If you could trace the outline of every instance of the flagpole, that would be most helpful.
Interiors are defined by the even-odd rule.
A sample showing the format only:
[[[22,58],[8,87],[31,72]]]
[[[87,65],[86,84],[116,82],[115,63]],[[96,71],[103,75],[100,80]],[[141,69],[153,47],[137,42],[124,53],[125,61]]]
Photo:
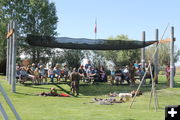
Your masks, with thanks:
[[[97,37],[97,36],[96,32],[95,35],[95,41]]]
[[[97,38],[97,17],[95,20],[95,26],[94,30],[95,36],[95,41]]]

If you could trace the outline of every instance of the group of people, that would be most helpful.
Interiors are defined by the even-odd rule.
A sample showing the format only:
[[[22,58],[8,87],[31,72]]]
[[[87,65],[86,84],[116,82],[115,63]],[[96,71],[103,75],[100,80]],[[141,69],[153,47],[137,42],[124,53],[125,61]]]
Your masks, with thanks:
[[[66,82],[68,78],[72,81],[78,81],[78,82],[72,82],[71,86],[72,90],[76,88],[77,88],[76,92],[78,89],[79,80],[81,80],[85,82],[107,82],[107,75],[105,70],[103,66],[97,67],[92,66],[90,61],[88,61],[88,63],[84,65],[85,66],[81,65],[79,66],[81,67],[72,69],[73,68],[68,68],[65,64],[62,69],[59,63],[54,66],[49,66],[49,68],[44,68],[46,67],[42,64],[34,64],[34,63],[30,65],[20,67],[17,63],[16,68],[16,76],[19,81],[19,82],[23,83],[28,80],[31,80],[33,84],[47,84],[48,81],[47,78],[50,78],[50,82],[54,82],[54,78],[56,78],[58,83],[62,79],[60,78],[64,78]],[[146,73],[145,79],[146,78],[152,78],[151,77],[151,73],[150,68],[146,64],[144,69],[141,64],[142,63],[135,62],[122,68],[121,69],[119,65],[114,68],[116,69],[111,71],[111,81],[110,79],[111,84],[119,85],[124,83],[125,80],[129,85],[134,85],[137,77],[138,76],[140,80],[144,75],[145,71]],[[167,80],[169,81],[170,72],[170,68],[168,64],[165,71],[166,71]],[[155,65],[151,64],[151,68],[153,76],[154,76],[154,66]],[[79,77],[74,78],[73,74],[74,72],[78,73]],[[150,79],[150,83],[152,80]]]
[[[45,68],[43,64],[37,64],[37,65],[33,63],[32,65],[22,66],[21,68],[21,66],[17,64],[16,67],[16,77],[19,81],[19,82],[23,83],[28,80],[31,80],[33,84],[47,84],[47,78],[49,77],[51,82],[54,82],[54,78],[56,78],[58,82],[59,82],[62,77],[64,77],[66,81],[67,80],[68,72],[69,71],[67,67],[67,65],[65,65],[63,69],[60,69],[60,64],[56,64],[53,68],[53,66],[51,66],[47,69]]]
[[[125,67],[121,68],[119,67],[121,66],[117,66],[116,69],[111,71],[111,84],[116,84],[114,85],[123,84],[125,80],[126,81],[127,81],[128,84],[133,85],[135,84],[135,81],[137,78],[141,80],[144,75],[145,71],[146,73],[145,79],[146,78],[151,78],[151,77],[150,76],[151,72],[149,67],[148,69],[148,65],[145,65],[145,68],[143,68],[141,63],[138,63],[138,61],[135,62],[130,64],[131,65],[126,65]],[[151,68],[153,76],[154,76],[154,66],[155,65],[151,64]],[[150,81],[151,83],[151,79],[150,79]]]
[[[85,66],[81,65],[78,70],[78,71],[80,75],[82,80],[85,82],[85,81],[90,82],[107,82],[107,77],[106,72],[103,66],[100,66],[100,68],[96,67],[93,67],[90,63],[90,61],[88,61],[88,62]]]
[[[70,75],[73,71],[70,67],[70,70],[65,64],[62,69],[59,63],[54,66],[49,66],[49,68],[45,68],[43,64],[37,64],[37,65],[33,63],[32,65],[22,66],[21,68],[17,63],[16,68],[16,75],[18,79],[19,77],[20,82],[24,82],[29,79],[31,80],[33,84],[43,84],[41,83],[47,84],[47,78],[49,77],[51,82],[54,82],[54,78],[58,79],[57,80],[57,82],[60,82],[60,79],[64,77],[65,81],[70,77]],[[145,72],[141,66],[141,65],[136,62],[128,66],[128,65],[124,68],[120,69],[120,68],[118,65],[115,70],[116,71],[111,71],[112,80],[111,81],[116,83],[114,84],[121,84],[126,80],[128,84],[134,84],[135,79],[135,75],[142,76],[143,76],[144,72]],[[85,82],[107,82],[107,75],[104,67],[103,66],[97,67],[92,66],[90,61],[88,61],[88,63],[83,66],[83,65],[76,69],[80,76],[80,79],[84,81]]]

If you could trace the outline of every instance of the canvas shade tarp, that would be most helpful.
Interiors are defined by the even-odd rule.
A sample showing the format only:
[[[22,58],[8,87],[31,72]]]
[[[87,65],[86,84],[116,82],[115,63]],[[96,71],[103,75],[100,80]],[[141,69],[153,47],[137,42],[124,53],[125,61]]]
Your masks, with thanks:
[[[49,47],[54,48],[74,49],[87,50],[121,50],[136,49],[145,47],[150,45],[156,42],[157,41],[146,41],[146,42],[135,40],[115,40],[99,39],[93,40],[95,39],[78,38],[60,37],[41,36],[40,36],[28,34],[26,39],[29,44],[33,46]]]

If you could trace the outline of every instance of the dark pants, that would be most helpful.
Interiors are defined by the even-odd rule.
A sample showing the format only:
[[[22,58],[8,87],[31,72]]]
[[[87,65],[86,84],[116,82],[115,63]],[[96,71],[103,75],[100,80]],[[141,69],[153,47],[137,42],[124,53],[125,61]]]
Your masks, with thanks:
[[[72,81],[71,84],[71,88],[74,95],[76,93],[78,96],[79,94],[79,81]]]
[[[54,75],[52,73],[51,75],[49,75],[50,80],[51,78],[51,82],[54,82],[53,77],[54,79]]]

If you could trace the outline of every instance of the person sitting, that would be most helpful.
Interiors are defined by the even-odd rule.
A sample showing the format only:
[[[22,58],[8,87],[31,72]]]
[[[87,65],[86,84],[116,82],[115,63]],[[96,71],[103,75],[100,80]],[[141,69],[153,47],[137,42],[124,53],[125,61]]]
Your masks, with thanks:
[[[125,68],[123,71],[123,79],[127,81],[128,84],[130,84],[130,80],[129,82],[130,78],[129,68],[127,64]]]
[[[131,81],[131,86],[134,86],[135,84],[135,79],[136,81],[135,76],[135,68],[133,64],[130,64],[129,67],[129,74],[130,72],[129,76]]]
[[[85,64],[85,67],[86,71],[89,67],[93,66],[91,64],[91,61],[89,59],[87,64]]]
[[[98,82],[99,80],[101,78],[99,77],[100,75],[99,75],[99,72],[97,68],[96,69],[94,67],[91,67],[91,74],[90,74],[90,78],[91,80],[90,80],[93,83],[93,82]],[[92,80],[94,80],[92,81]]]
[[[138,61],[135,61],[134,64],[135,69],[138,69],[139,67]]]
[[[35,76],[28,73],[26,68],[25,67],[21,67],[20,70],[19,79],[20,77],[20,83],[23,83],[30,79],[34,85],[35,80]]]
[[[80,79],[84,81],[85,83],[86,72],[83,67],[83,65],[81,65],[78,70],[80,77]]]
[[[141,80],[145,73],[145,71],[141,66],[139,69],[140,80]]]
[[[29,77],[31,79],[33,84],[35,83],[35,78],[34,73],[31,69],[31,67],[32,66],[28,65],[26,70],[28,75],[28,79]]]
[[[36,67],[37,66],[33,63],[32,62],[31,69],[33,71],[35,71]]]
[[[88,81],[89,82],[93,83],[95,80],[96,78],[97,80],[98,74],[97,70],[94,69],[94,67],[89,66],[86,72],[87,76],[86,78]]]
[[[120,84],[122,84],[122,72],[119,67],[116,67],[115,76],[115,84],[118,85],[120,81]]]
[[[64,65],[64,70],[63,68],[65,81],[67,81],[69,74],[68,76],[69,70],[67,66],[67,65]]]
[[[35,78],[38,84],[40,84],[40,75],[38,67],[36,69],[35,67],[34,74]]]
[[[24,83],[27,79],[28,77],[27,72],[25,68],[26,67],[21,67],[19,73],[20,83]]]
[[[45,79],[45,84],[47,84],[47,79],[46,72],[43,65],[40,65],[39,74],[40,72],[40,84],[44,83],[43,82],[43,79]]]
[[[20,78],[20,67],[16,62],[16,81],[17,83],[19,78],[20,80],[19,76]]]
[[[88,81],[89,83],[91,81],[92,69],[92,67],[90,66],[88,66],[88,70],[87,68],[86,73],[87,77],[86,78]]]
[[[51,66],[48,71],[48,76],[51,80],[52,84],[54,81],[54,73],[53,66]]]
[[[110,81],[111,85],[114,85],[115,75],[115,71],[114,67],[111,71],[111,77]]]
[[[60,82],[61,75],[60,64],[56,64],[56,66],[54,68],[55,77],[57,78],[57,82]]]
[[[100,80],[103,82],[107,82],[107,76],[105,70],[103,66],[101,66],[100,69],[99,73],[100,75]]]

